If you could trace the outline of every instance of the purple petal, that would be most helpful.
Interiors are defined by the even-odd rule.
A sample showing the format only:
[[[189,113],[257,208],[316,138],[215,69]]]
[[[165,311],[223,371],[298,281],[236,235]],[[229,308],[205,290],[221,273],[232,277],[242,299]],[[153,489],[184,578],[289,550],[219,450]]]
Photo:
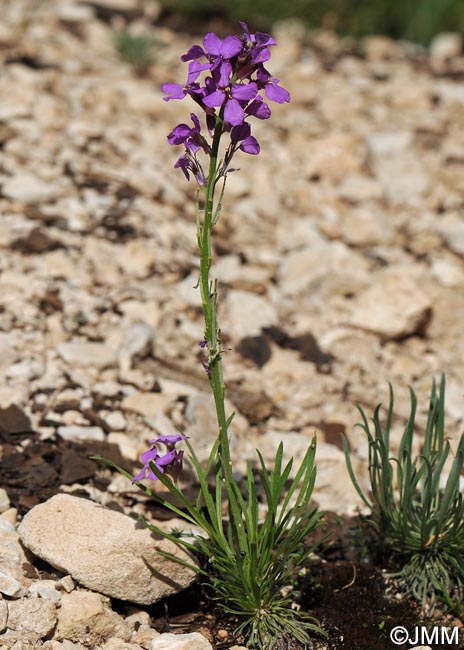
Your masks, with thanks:
[[[201,149],[202,148],[194,139],[190,138],[185,142],[185,147],[188,152],[191,153],[195,153]]]
[[[188,51],[187,53],[181,56],[181,60],[184,62],[192,60],[195,60],[203,56],[205,56],[205,53],[202,47],[198,45],[193,45]]]
[[[256,32],[255,36],[256,38],[256,43],[261,46],[273,46],[277,45],[276,41],[268,34],[259,32]]]
[[[265,84],[269,82],[271,78],[271,76],[269,72],[265,69],[263,65],[259,65],[257,71],[257,79],[259,84]]]
[[[189,182],[190,179],[189,171],[190,167],[190,162],[186,155],[184,153],[177,161],[174,165],[174,168],[180,168]]]
[[[220,52],[223,58],[228,59],[232,58],[240,52],[242,48],[242,43],[241,39],[234,35],[226,37],[223,42],[221,47]]]
[[[215,116],[211,114],[207,114],[206,117],[207,128],[211,137],[213,136],[216,124],[216,118]]]
[[[229,85],[230,81],[230,77],[232,72],[232,65],[227,61],[223,61],[219,68],[219,75],[218,79],[217,84],[220,88],[224,88]]]
[[[251,82],[247,84],[234,84],[231,90],[231,94],[233,98],[242,101],[248,101],[255,98],[258,90],[256,82]]]
[[[151,468],[148,468],[148,471],[147,478],[151,480],[156,481],[158,480],[158,478]],[[164,469],[162,467],[158,467],[158,465],[156,465],[157,469],[162,473],[164,473]]]
[[[141,454],[141,458],[142,462],[146,465],[148,464],[150,460],[154,461],[158,458],[159,454],[157,449],[155,447],[148,450],[147,450]]]
[[[201,129],[201,127],[199,119],[196,114],[192,113],[191,112],[190,116],[194,125],[194,129],[191,130],[195,132],[196,133],[200,133]]]
[[[148,467],[144,466],[141,471],[132,478],[131,482],[133,485],[136,481],[140,481],[144,479],[146,474],[147,468]]]
[[[201,171],[202,170],[194,170],[194,175],[197,182],[200,187],[202,187],[206,186],[207,182],[207,180]]]
[[[251,133],[251,127],[247,122],[243,122],[243,123],[233,127],[230,135],[232,144],[235,144],[240,141],[242,141],[249,137]]]
[[[241,26],[243,30],[243,34],[248,43],[249,40],[250,42],[250,34],[249,29],[247,23],[243,21],[239,21],[239,23]]]
[[[187,85],[192,84],[197,79],[201,72],[205,70],[210,68],[210,63],[201,64],[196,60],[189,63],[189,68],[187,81]]]
[[[222,41],[215,33],[209,33],[205,35],[203,40],[203,44],[207,52],[212,55],[219,56],[221,52]]]
[[[265,92],[267,97],[272,101],[282,104],[286,102],[290,102],[290,95],[288,91],[284,88],[278,85],[278,79],[272,77],[272,81],[265,86]]]
[[[182,466],[184,451],[176,452],[176,456],[169,468],[169,473],[173,476],[174,480],[177,480],[182,470]]]
[[[173,449],[172,450],[167,452],[167,453],[160,457],[155,461],[155,465],[161,470],[159,471],[164,471],[160,468],[163,468],[170,464],[175,458],[177,454],[177,450]]]
[[[233,98],[228,100],[225,106],[224,116],[224,120],[232,125],[238,125],[242,123],[245,116],[244,111],[240,104],[236,99]]]
[[[192,129],[187,125],[182,123],[178,125],[171,131],[167,137],[168,143],[171,145],[178,145],[184,143],[186,139],[191,135]]]
[[[219,107],[224,103],[225,95],[224,91],[218,90],[213,92],[204,98],[203,101],[204,104],[209,107]]]
[[[168,84],[163,84],[162,88],[163,92],[170,96],[162,98],[164,101],[168,101],[171,99],[180,99],[184,98],[186,94],[186,90],[181,84],[171,83],[166,83]]]
[[[245,111],[247,115],[251,115],[259,119],[268,119],[271,115],[271,111],[267,103],[258,95],[255,100],[248,105]]]
[[[258,141],[254,137],[250,135],[250,136],[243,140],[239,148],[246,153],[254,155],[258,155],[260,152],[260,147]]]
[[[255,64],[259,63],[263,63],[269,60],[271,56],[270,50],[266,47],[254,47],[251,54],[252,62]]]
[[[160,442],[164,444],[173,445],[188,438],[186,435],[180,434],[168,434],[166,435],[160,435],[157,439],[150,441],[150,444],[154,444]]]

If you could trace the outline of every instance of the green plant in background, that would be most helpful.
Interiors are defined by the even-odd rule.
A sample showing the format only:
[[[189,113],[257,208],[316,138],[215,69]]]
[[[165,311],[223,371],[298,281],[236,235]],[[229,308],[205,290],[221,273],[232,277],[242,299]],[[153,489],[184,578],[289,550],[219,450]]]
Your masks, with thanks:
[[[115,36],[115,45],[121,59],[125,62],[133,66],[137,73],[142,74],[145,72],[152,61],[152,50],[154,43],[153,39],[149,37],[135,35],[126,30],[118,32]]]
[[[210,279],[213,229],[220,217],[227,174],[232,172],[231,161],[238,152],[257,156],[261,147],[251,132],[253,120],[266,120],[272,115],[267,100],[283,104],[290,101],[290,95],[266,69],[275,40],[265,33],[251,33],[242,21],[242,37],[231,35],[221,40],[214,32],[205,35],[202,46],[194,45],[180,59],[188,64],[186,84],[168,83],[163,85],[166,101],[191,98],[201,115],[190,113],[191,125],[180,123],[166,136],[170,145],[183,147],[183,152],[173,167],[180,169],[188,180],[193,176],[197,183],[197,240],[199,252],[199,285],[204,315],[204,338],[200,341],[201,361],[214,398],[219,435],[203,468],[192,446],[183,434],[161,436],[150,442],[151,447],[142,454],[143,469],[134,477],[110,461],[98,458],[122,473],[146,494],[192,525],[199,526],[206,535],[196,537],[193,542],[175,530],[170,533],[146,522],[150,530],[203,557],[206,569],[165,553],[166,557],[199,572],[209,585],[213,598],[222,609],[239,619],[237,633],[244,633],[248,647],[268,650],[281,643],[289,643],[294,639],[308,645],[312,631],[322,633],[316,620],[294,608],[291,594],[286,590],[313,550],[304,545],[305,539],[320,524],[320,516],[310,502],[316,474],[315,464],[316,438],[312,440],[302,461],[292,478],[293,458],[283,464],[284,445],[279,446],[272,465],[268,467],[258,450],[259,468],[255,474],[249,462],[244,481],[238,481],[232,467],[229,432],[233,416],[226,413],[222,358],[223,351],[217,317],[218,281]],[[175,445],[184,440],[199,483],[199,495],[193,504],[175,482],[181,471],[183,453]],[[160,481],[168,490],[175,503],[163,497],[140,482],[146,478]],[[215,487],[211,493],[208,478],[212,473]],[[165,454],[159,451],[159,444],[166,446]],[[258,494],[263,491],[264,510]]]
[[[279,0],[255,0],[251,3],[247,0],[162,0],[163,7],[168,11],[175,12],[186,17],[188,21],[196,21],[200,24],[212,16],[231,22],[241,17],[263,29],[269,29],[274,22],[282,19],[295,18],[302,20],[310,29],[325,27],[334,28],[339,34],[360,37],[373,34],[383,34],[396,38],[402,38],[426,44],[440,31],[464,31],[464,2],[460,0],[290,0],[284,3]]]
[[[420,602],[424,613],[432,613],[437,600],[454,611],[460,608],[464,593],[464,501],[460,486],[461,472],[464,466],[464,433],[461,437],[446,479],[445,465],[450,456],[450,446],[445,434],[445,376],[442,375],[439,391],[433,380],[425,433],[420,455],[413,457],[412,447],[414,434],[417,400],[414,392],[410,387],[411,411],[396,455],[392,454],[390,439],[394,401],[392,386],[386,420],[383,426],[380,421],[380,404],[376,409],[370,424],[363,409],[359,407],[362,418],[361,427],[366,434],[369,446],[369,471],[371,495],[367,496],[361,488],[353,470],[346,438],[344,438],[345,457],[352,482],[361,498],[371,511],[367,521],[374,529],[387,555],[400,569],[393,575],[399,576],[410,593]]]

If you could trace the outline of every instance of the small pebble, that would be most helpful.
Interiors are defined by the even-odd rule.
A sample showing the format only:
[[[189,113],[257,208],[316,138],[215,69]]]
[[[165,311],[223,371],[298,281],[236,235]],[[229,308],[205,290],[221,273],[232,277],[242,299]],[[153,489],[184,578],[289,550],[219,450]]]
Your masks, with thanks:
[[[121,431],[125,429],[127,425],[127,422],[123,414],[119,411],[114,411],[105,416],[105,421],[108,425],[113,431]]]
[[[5,489],[4,488],[0,488],[0,514],[6,512],[10,506],[10,501],[7,493]]]

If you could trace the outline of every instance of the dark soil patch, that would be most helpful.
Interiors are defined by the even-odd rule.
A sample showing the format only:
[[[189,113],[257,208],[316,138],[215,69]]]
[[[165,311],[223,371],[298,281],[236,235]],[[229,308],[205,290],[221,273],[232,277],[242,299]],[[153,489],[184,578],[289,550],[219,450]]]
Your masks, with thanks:
[[[350,650],[391,650],[392,644],[390,633],[393,627],[401,625],[412,633],[416,626],[420,625],[420,613],[415,603],[403,599],[397,600],[393,597],[387,597],[384,577],[379,568],[372,565],[341,561],[335,561],[315,568],[310,584],[305,592],[304,607],[319,620],[329,636],[328,650],[336,650],[350,648]]]
[[[297,642],[286,642],[279,650],[391,650],[396,647],[412,648],[413,643],[406,643],[402,646],[393,644],[390,634],[397,625],[406,629],[413,639],[418,633],[420,645],[422,627],[431,634],[435,626],[449,627],[450,633],[457,622],[439,615],[432,621],[423,620],[417,603],[399,590],[398,584],[387,577],[385,570],[365,559],[361,559],[366,551],[360,534],[361,526],[359,518],[345,519],[329,513],[323,533],[331,535],[331,542],[325,545],[320,557],[308,566],[307,574],[295,590],[302,610],[319,620],[329,638],[314,638],[311,646],[304,648]],[[245,644],[244,639],[235,637],[233,632],[239,621],[225,615],[213,605],[204,588],[199,584],[148,609],[155,628],[160,632],[185,633],[197,631],[206,636],[217,650],[224,650],[235,644]],[[445,650],[450,644],[433,643],[429,646],[434,650]]]

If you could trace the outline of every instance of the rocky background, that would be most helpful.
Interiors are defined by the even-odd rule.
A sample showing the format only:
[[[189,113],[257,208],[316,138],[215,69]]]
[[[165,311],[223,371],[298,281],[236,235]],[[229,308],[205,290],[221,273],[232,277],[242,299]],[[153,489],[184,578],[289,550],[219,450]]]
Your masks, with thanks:
[[[144,557],[153,541],[145,530],[133,547],[125,513],[145,511],[146,504],[125,478],[97,467],[87,456],[98,451],[133,470],[149,439],[182,429],[204,459],[216,434],[211,398],[198,350],[203,331],[200,296],[195,287],[198,269],[193,185],[172,167],[179,153],[167,145],[166,134],[194,108],[187,102],[162,102],[161,83],[184,80],[185,70],[178,57],[202,36],[176,33],[158,23],[158,4],[129,0],[57,1],[1,0],[0,41],[0,559],[0,648],[21,648],[131,650],[178,647],[149,627],[149,614],[135,607],[117,615],[107,596],[148,605],[192,581],[185,573],[161,593],[150,571],[135,588],[145,597],[118,591],[126,583],[124,551]],[[301,458],[314,432],[318,438],[318,475],[314,498],[322,509],[352,515],[361,504],[345,472],[340,433],[347,435],[357,470],[365,479],[367,448],[355,404],[371,414],[378,402],[388,400],[388,380],[396,389],[395,441],[409,413],[408,383],[418,393],[419,405],[418,449],[432,378],[447,373],[447,427],[451,441],[461,433],[464,413],[464,56],[459,35],[440,34],[427,49],[374,36],[357,43],[325,33],[308,33],[297,23],[276,24],[271,70],[292,93],[291,105],[274,106],[272,119],[253,126],[262,148],[258,158],[243,154],[234,161],[241,170],[229,176],[223,215],[216,231],[214,273],[219,279],[220,319],[225,343],[224,364],[230,411],[235,410],[232,445],[238,474],[244,472],[246,460],[256,461],[256,446],[269,460],[283,439],[288,457]],[[152,60],[142,73],[120,59],[114,35],[124,29],[153,38]],[[85,551],[92,539],[108,571],[119,566],[104,587]],[[38,557],[62,572],[44,579]],[[114,509],[103,512],[78,495]],[[187,466],[183,485],[193,486],[191,469]],[[108,547],[108,529],[120,531]],[[205,648],[203,637],[185,640]],[[70,493],[35,507],[58,492]],[[102,512],[115,519],[100,525]]]

